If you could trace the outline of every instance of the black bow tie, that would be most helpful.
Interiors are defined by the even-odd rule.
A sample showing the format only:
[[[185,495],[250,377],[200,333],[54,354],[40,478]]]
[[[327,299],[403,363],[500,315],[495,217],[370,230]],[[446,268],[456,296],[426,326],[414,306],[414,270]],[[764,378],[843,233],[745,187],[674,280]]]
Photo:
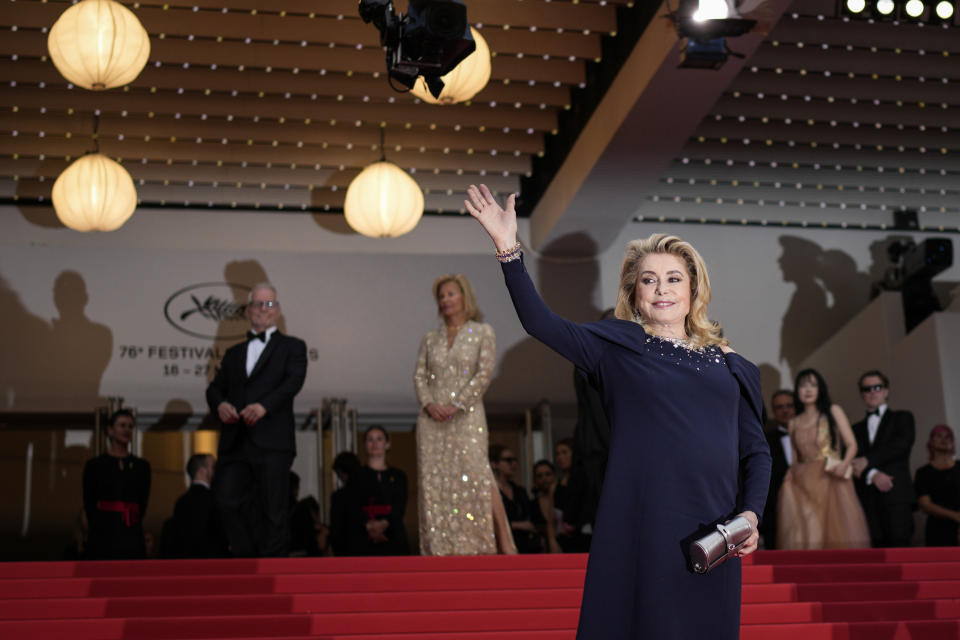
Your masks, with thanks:
[[[880,412],[878,408],[874,410],[870,411],[867,412],[867,417],[872,416],[880,416]]]
[[[265,343],[267,340],[267,333],[268,332],[264,331],[257,333],[253,331],[249,331],[247,335],[248,342],[258,338],[260,341]]]

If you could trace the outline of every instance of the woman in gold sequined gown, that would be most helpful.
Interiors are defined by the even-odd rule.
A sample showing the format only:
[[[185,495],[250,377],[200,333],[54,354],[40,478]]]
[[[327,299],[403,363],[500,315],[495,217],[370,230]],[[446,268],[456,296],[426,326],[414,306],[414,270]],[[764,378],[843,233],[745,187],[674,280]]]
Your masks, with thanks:
[[[443,275],[434,282],[433,292],[444,327],[426,333],[420,345],[414,379],[420,410],[416,428],[418,467],[419,544],[422,555],[465,555],[515,552],[503,508],[488,460],[488,433],[482,397],[492,378],[496,359],[495,338],[492,327],[482,322],[473,290],[465,275]]]
[[[797,376],[794,395],[799,413],[790,423],[789,430],[796,460],[786,474],[779,494],[777,531],[778,549],[866,548],[871,544],[865,516],[854,489],[850,463],[856,455],[856,442],[846,415],[838,405],[831,404],[826,384],[818,372],[809,368]],[[840,455],[842,441],[844,456]]]

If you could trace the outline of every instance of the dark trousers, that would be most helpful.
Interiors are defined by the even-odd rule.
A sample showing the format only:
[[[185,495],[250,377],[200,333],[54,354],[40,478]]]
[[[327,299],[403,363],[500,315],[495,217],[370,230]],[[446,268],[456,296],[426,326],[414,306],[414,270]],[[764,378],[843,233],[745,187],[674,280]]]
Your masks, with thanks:
[[[870,532],[872,546],[877,548],[900,547],[911,547],[914,527],[913,510],[912,504],[908,502],[886,502],[875,488],[869,486],[862,501]]]
[[[289,503],[289,474],[294,456],[292,452],[261,449],[246,439],[240,451],[222,455],[218,461],[215,474],[215,489],[221,512],[223,526],[232,555],[244,557],[257,556],[287,556],[289,548],[288,513]]]

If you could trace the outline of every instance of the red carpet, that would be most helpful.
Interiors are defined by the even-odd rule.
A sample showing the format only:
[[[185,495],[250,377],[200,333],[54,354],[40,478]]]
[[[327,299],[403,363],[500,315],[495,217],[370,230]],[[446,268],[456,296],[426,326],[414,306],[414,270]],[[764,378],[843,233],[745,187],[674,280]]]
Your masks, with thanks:
[[[250,638],[360,640],[573,640],[585,565],[585,555],[554,556],[423,558],[349,558],[0,564],[0,639],[203,639]],[[935,640],[960,638],[960,548],[791,552],[760,552],[745,561],[741,639],[746,640]]]

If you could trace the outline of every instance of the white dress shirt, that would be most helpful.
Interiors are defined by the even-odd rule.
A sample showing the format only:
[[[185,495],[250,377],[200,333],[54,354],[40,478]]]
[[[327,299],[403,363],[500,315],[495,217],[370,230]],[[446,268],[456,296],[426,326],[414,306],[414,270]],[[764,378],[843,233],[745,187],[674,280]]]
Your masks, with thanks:
[[[266,341],[262,341],[256,337],[248,341],[247,348],[246,371],[248,376],[251,374],[257,362],[277,328],[276,326],[266,329]]]
[[[787,429],[783,427],[778,426],[778,430],[781,445],[787,465],[788,466],[792,466],[792,449],[790,437]]]

